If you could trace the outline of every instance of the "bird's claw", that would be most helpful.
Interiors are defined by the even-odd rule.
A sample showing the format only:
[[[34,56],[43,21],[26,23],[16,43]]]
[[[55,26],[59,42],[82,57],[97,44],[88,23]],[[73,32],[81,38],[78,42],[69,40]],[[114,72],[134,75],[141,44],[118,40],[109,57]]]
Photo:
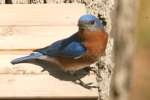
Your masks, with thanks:
[[[74,83],[78,84],[87,89],[98,88],[97,86],[92,85],[93,83],[92,82],[88,83],[85,83],[80,79],[76,81],[74,81]]]

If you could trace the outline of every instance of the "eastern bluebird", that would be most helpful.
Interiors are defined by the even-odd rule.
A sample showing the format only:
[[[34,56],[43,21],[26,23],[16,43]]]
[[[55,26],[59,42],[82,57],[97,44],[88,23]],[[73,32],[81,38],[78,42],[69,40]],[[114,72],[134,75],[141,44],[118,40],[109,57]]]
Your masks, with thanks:
[[[30,55],[12,60],[11,63],[13,64],[24,63],[28,61],[36,59],[45,60],[55,64],[65,71],[74,72],[87,67],[91,64],[97,61],[99,57],[103,55],[104,54],[108,39],[108,34],[105,32],[103,22],[102,24],[102,20],[100,20],[96,17],[90,14],[86,14],[82,16],[81,16],[78,22],[78,26],[79,26],[78,32],[77,32],[68,38],[54,42],[53,44],[48,46],[44,48],[38,49],[34,51]]]

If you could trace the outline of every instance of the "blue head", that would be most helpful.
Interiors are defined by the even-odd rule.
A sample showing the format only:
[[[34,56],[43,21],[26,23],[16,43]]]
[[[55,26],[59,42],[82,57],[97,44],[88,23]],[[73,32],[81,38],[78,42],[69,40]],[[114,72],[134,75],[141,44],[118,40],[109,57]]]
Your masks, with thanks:
[[[90,14],[86,14],[82,16],[81,16],[78,23],[79,29],[89,29],[94,31],[94,30],[98,29],[102,29],[102,31],[104,27],[101,20],[100,20],[96,17]]]

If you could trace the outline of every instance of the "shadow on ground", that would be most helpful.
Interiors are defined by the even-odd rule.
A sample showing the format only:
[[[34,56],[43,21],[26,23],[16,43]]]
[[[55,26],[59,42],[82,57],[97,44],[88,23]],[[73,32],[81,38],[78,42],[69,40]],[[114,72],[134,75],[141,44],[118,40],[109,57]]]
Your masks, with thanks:
[[[93,88],[97,88],[98,87],[91,85],[93,84],[92,82],[86,83],[80,79],[84,78],[86,75],[90,75],[90,67],[88,67],[84,69],[77,71],[76,72],[72,74],[68,72],[63,71],[60,67],[52,63],[46,62],[48,61],[38,60],[29,60],[31,61],[27,61],[23,63],[29,63],[37,65],[42,67],[44,69],[41,71],[48,71],[49,75],[50,75],[60,80],[69,81],[70,81],[76,84],[80,85],[85,88],[89,89]]]

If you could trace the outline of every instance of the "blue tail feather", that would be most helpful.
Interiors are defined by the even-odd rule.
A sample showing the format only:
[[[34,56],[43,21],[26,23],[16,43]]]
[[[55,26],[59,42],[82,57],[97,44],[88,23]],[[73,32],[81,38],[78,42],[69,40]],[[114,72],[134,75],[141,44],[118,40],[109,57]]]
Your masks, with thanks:
[[[18,58],[15,59],[11,61],[11,64],[26,63],[24,62],[30,61],[36,59],[40,59],[41,56],[44,56],[42,54],[38,52],[35,52],[30,55]]]

